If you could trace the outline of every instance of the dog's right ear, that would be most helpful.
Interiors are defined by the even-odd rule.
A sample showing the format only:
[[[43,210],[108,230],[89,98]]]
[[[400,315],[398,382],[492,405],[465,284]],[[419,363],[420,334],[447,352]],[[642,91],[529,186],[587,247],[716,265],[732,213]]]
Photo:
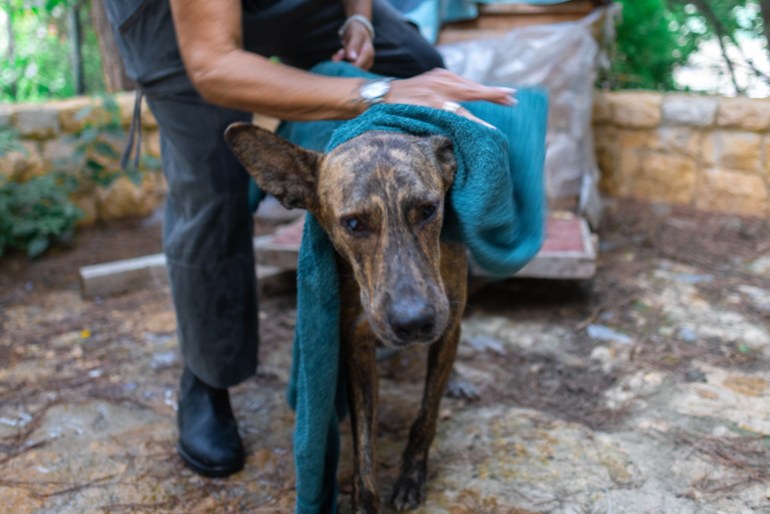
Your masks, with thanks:
[[[312,212],[317,212],[318,205],[317,192],[317,169],[322,154],[301,148],[285,140],[266,130],[248,123],[234,123],[225,130],[225,139],[236,157],[263,190],[272,195],[283,205],[288,208],[302,208]]]

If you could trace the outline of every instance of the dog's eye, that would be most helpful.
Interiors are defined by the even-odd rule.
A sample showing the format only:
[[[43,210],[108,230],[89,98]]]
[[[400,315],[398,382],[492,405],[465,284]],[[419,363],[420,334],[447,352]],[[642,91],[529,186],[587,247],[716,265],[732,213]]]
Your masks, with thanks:
[[[422,219],[422,221],[426,221],[433,217],[436,212],[437,208],[436,204],[427,204],[422,206],[420,212]]]
[[[343,226],[352,234],[358,236],[364,235],[368,232],[368,228],[366,224],[358,218],[352,217],[348,217],[341,220]]]

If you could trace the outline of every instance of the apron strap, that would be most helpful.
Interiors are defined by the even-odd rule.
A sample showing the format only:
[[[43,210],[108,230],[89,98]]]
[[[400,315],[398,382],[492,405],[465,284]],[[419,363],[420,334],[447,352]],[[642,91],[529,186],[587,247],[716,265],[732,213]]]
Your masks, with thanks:
[[[144,93],[141,87],[137,86],[133,114],[127,143],[122,155],[120,163],[122,169],[126,170],[129,162],[130,156],[135,146],[135,151],[133,167],[138,169],[141,153],[142,134],[141,113],[141,109]]]

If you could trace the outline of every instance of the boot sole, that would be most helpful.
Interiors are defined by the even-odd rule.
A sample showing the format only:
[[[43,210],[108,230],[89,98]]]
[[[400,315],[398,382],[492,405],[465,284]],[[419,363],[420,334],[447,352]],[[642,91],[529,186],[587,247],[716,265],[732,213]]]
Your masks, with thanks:
[[[186,466],[198,474],[210,478],[219,478],[226,477],[242,470],[244,466],[243,462],[238,463],[231,465],[214,466],[205,464],[191,456],[188,452],[186,452],[182,445],[178,444],[176,449]]]

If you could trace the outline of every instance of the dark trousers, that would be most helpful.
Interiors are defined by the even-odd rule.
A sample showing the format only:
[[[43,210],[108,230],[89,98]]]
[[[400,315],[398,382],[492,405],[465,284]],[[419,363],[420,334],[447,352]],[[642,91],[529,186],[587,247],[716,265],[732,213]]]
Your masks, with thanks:
[[[249,177],[225,144],[222,133],[230,123],[251,120],[251,114],[223,108],[206,103],[193,89],[179,92],[147,93],[149,105],[159,124],[163,166],[169,189],[165,214],[164,241],[173,298],[177,314],[179,340],[186,365],[203,381],[214,387],[229,387],[254,374],[257,365],[258,321],[255,270],[252,246],[252,224],[247,197]],[[306,69],[328,58],[341,47],[336,31],[345,19],[341,0],[259,0],[244,3],[244,40],[246,49],[267,56],[279,56],[284,63]],[[373,0],[373,19],[376,35],[374,72],[387,76],[408,77],[443,65],[439,54],[383,0]]]

